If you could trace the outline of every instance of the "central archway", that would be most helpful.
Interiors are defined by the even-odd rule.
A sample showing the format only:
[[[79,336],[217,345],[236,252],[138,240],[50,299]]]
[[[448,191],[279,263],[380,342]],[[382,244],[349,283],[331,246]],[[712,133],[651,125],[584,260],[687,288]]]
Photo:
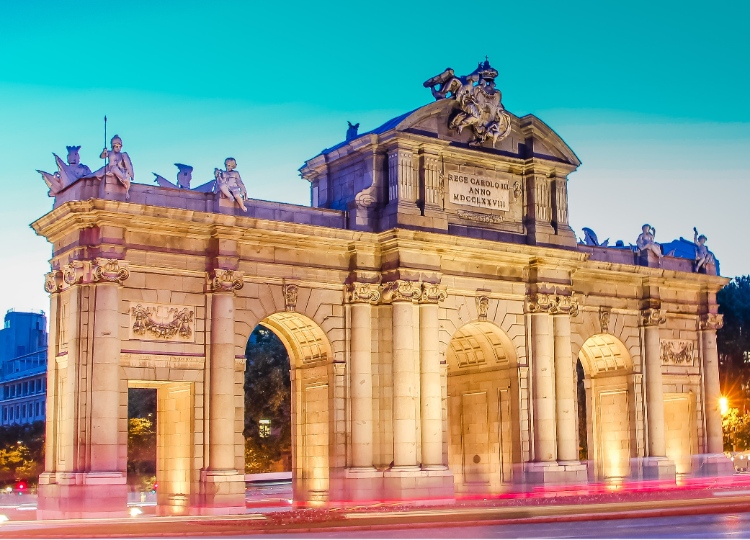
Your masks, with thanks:
[[[264,318],[258,324],[273,332],[280,340],[286,349],[290,359],[292,475],[293,497],[296,503],[316,504],[327,501],[329,493],[330,462],[331,414],[333,394],[331,385],[332,353],[330,342],[318,324],[304,315],[294,312],[278,312]]]
[[[633,364],[632,359],[625,345],[617,338],[608,334],[597,334],[586,340],[579,353],[579,361],[584,374],[585,402],[578,405],[584,407],[586,416],[586,441],[581,441],[581,446],[588,448],[588,458],[593,461],[595,479],[607,481],[619,481],[629,476],[631,472],[631,459],[635,447],[633,386],[632,382]]]
[[[452,337],[446,352],[448,371],[448,400],[449,466],[454,473],[456,493],[499,493],[507,489],[512,479],[512,466],[519,447],[517,435],[511,426],[518,425],[517,398],[517,380],[515,350],[506,334],[491,322],[471,322],[459,328]]]

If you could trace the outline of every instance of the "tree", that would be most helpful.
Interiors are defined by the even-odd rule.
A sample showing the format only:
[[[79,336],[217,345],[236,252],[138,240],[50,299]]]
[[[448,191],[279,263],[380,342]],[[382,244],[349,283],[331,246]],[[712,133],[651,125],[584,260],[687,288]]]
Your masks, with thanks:
[[[730,408],[722,418],[723,438],[724,451],[742,451],[750,449],[750,413],[740,414],[737,408]]]
[[[245,395],[245,427],[244,425],[246,471],[250,473],[271,471],[274,463],[282,459],[291,449],[291,385],[289,373],[290,367],[289,357],[283,344],[273,332],[262,326],[258,326],[251,335],[246,348]]]
[[[11,483],[18,479],[25,479],[34,484],[44,468],[44,451],[45,425],[44,421],[38,421],[31,424],[3,426],[0,430],[0,483]]]
[[[724,325],[717,333],[717,344],[719,355],[719,365],[722,382],[722,391],[727,395],[731,396],[733,402],[738,403],[743,402],[743,412],[745,402],[750,399],[750,276],[740,276],[735,278],[719,291],[717,298],[720,313],[724,315]]]

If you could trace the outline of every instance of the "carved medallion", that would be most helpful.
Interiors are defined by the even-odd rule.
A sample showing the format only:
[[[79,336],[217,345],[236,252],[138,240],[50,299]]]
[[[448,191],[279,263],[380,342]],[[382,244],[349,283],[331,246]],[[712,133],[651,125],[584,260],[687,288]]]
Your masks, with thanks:
[[[233,270],[219,269],[213,270],[213,277],[209,283],[209,287],[212,292],[233,292],[240,289],[244,286],[243,277],[243,272]]]
[[[46,292],[52,294],[60,291],[62,287],[61,278],[61,271],[57,270],[53,270],[45,275],[45,283],[44,287]]]
[[[489,301],[489,297],[485,295],[481,295],[476,297],[476,302],[478,317],[478,321],[486,321],[488,317]]]
[[[190,342],[194,341],[194,311],[191,307],[156,304],[144,304],[138,303],[130,308],[131,326],[131,339],[146,339]]]
[[[296,310],[296,306],[298,293],[298,286],[294,284],[284,284],[282,287],[282,291],[284,296],[285,302],[285,309],[288,313]]]
[[[666,311],[662,309],[656,308],[648,308],[641,311],[641,322],[642,326],[657,326],[662,324],[666,322]]]
[[[73,285],[82,281],[83,277],[83,263],[80,261],[75,261],[62,266],[63,281],[69,285]]]
[[[694,350],[694,344],[691,340],[669,339],[660,340],[660,346],[661,364],[688,365],[693,366]]]
[[[94,283],[99,281],[116,283],[120,284],[129,277],[129,270],[125,267],[120,265],[122,261],[116,259],[96,258],[94,264],[92,271],[92,276]]]
[[[384,302],[392,302],[407,301],[418,302],[422,296],[422,286],[421,282],[402,280],[396,280],[384,284],[382,294]]]
[[[599,315],[600,333],[604,334],[609,333],[609,329],[610,317],[611,312],[609,308],[600,308]]]
[[[526,304],[526,311],[529,313],[548,313],[554,315],[564,315],[577,316],[579,312],[579,308],[578,301],[571,296],[566,296],[554,294],[544,294],[539,293],[535,294],[527,295]]]

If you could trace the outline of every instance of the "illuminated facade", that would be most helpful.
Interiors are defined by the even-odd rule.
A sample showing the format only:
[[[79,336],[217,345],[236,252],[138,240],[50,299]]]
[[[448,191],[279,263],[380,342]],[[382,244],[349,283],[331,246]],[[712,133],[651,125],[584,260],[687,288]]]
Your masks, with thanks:
[[[159,512],[244,513],[243,376],[246,339],[259,323],[277,333],[291,358],[294,499],[299,502],[398,500],[447,500],[470,493],[501,493],[513,485],[641,478],[674,479],[676,474],[711,473],[723,468],[715,329],[721,325],[714,296],[727,280],[711,273],[693,273],[692,261],[626,249],[579,245],[568,223],[567,180],[580,163],[562,139],[532,114],[521,118],[496,110],[493,122],[475,123],[457,100],[443,98],[362,135],[350,131],[345,141],[305,163],[300,173],[312,186],[312,208],[247,199],[244,213],[235,195],[133,184],[126,187],[115,178],[79,180],[56,194],[54,209],[32,225],[53,244],[52,270],[45,281],[51,296],[46,471],[40,481],[39,516],[115,515],[125,513],[127,387],[157,388]],[[583,374],[583,399],[577,399],[577,362]],[[588,464],[580,461],[581,446],[588,448]]]

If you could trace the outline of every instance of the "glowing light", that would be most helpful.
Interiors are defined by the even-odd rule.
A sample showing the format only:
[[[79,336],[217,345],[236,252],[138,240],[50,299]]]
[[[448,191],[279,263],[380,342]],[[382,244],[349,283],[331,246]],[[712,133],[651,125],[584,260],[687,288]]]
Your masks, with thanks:
[[[0,524],[9,521],[9,519],[6,515],[2,514],[0,514]]]
[[[143,513],[140,509],[136,507],[132,507],[129,512],[130,516],[132,517],[136,517],[142,514]]]
[[[729,409],[729,405],[727,397],[722,396],[719,400],[719,407],[721,415],[724,416],[728,413]]]

